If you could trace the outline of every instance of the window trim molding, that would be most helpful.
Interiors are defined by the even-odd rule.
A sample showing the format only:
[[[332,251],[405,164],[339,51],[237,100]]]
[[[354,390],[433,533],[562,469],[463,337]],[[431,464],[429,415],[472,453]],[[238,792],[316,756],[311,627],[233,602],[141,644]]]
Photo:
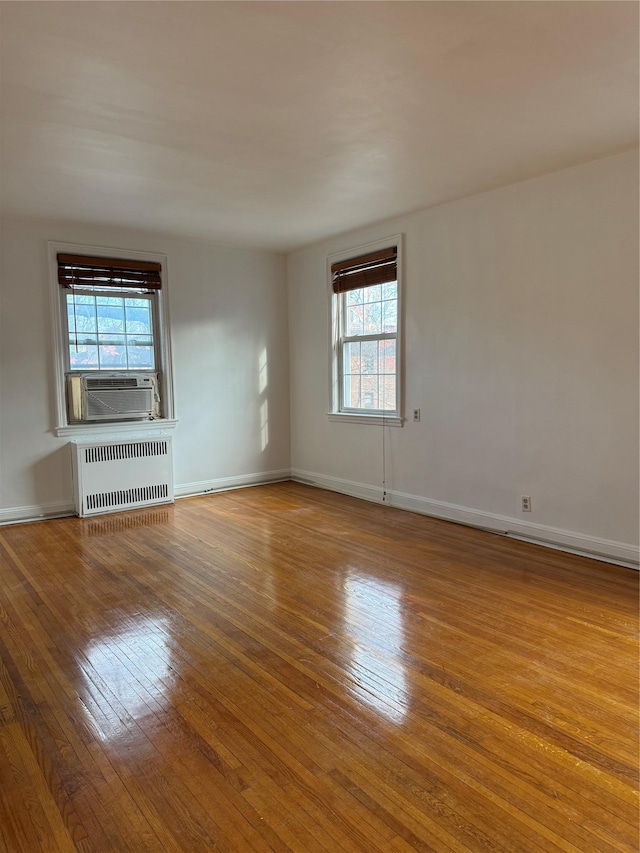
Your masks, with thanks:
[[[69,436],[78,437],[88,434],[94,437],[98,434],[136,433],[172,429],[178,422],[175,411],[169,302],[168,263],[166,255],[157,253],[49,241],[47,245],[48,251],[51,331],[54,411],[53,433],[58,437]],[[60,294],[61,287],[58,281],[58,253],[110,258],[116,257],[127,260],[156,262],[162,265],[162,289],[159,293],[156,312],[159,337],[157,349],[159,360],[156,370],[161,376],[163,418],[152,421],[137,421],[105,423],[68,424],[65,385],[65,342],[63,338],[62,300]]]
[[[396,427],[402,427],[404,423],[404,418],[397,416],[384,416],[378,413],[367,415],[357,412],[328,412],[327,417],[330,422],[345,422],[372,425]]]
[[[404,390],[403,367],[404,357],[403,338],[404,316],[404,279],[403,262],[404,248],[403,234],[401,233],[356,246],[328,255],[326,261],[326,276],[329,298],[329,378],[328,417],[329,421],[371,425],[394,426],[404,426]],[[387,417],[377,410],[369,416],[364,411],[348,412],[340,411],[339,365],[339,343],[337,301],[341,295],[334,294],[331,268],[332,264],[395,246],[397,250],[398,316],[398,326],[396,334],[396,366],[397,412]]]
[[[151,421],[124,421],[77,424],[73,424],[57,427],[55,433],[57,437],[66,437],[78,439],[85,437],[97,440],[120,434],[139,437],[147,435],[167,432],[173,429],[178,423],[178,419],[167,419],[163,418]]]

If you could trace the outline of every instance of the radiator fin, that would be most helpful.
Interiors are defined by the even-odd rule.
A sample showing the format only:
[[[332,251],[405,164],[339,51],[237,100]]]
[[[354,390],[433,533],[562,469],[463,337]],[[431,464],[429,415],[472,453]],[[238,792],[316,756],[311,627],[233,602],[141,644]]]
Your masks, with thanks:
[[[134,504],[141,505],[168,497],[168,484],[152,485],[115,491],[92,494],[86,496],[86,502],[87,510],[106,509],[129,506]]]
[[[85,448],[85,463],[96,463],[117,460],[161,456],[166,456],[168,452],[168,444],[166,440],[153,440],[149,441],[141,441],[100,445]]]

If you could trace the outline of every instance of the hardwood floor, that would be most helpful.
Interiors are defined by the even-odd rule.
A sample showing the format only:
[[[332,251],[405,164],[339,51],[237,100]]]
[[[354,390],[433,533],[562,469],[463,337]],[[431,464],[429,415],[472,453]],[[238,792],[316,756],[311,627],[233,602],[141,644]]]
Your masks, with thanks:
[[[0,829],[5,851],[332,851],[526,851],[637,851],[638,841],[637,757],[637,675],[638,573],[290,482],[180,501],[175,506],[84,520],[74,518],[0,528]]]

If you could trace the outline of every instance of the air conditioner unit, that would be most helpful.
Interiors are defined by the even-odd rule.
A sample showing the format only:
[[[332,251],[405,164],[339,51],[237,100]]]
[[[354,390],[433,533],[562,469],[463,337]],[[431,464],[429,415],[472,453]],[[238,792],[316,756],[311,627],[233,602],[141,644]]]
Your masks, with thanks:
[[[160,416],[160,411],[157,376],[153,374],[134,374],[102,373],[100,374],[67,374],[67,399],[69,423],[99,421],[119,421],[133,419],[147,419]]]

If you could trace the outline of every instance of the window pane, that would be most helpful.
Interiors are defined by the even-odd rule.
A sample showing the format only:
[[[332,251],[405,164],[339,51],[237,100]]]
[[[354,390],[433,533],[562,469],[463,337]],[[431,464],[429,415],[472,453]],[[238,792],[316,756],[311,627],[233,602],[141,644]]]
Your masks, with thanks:
[[[98,330],[103,332],[107,331],[124,332],[125,328],[124,315],[124,302],[123,298],[102,296],[96,299],[97,306],[98,326]]]
[[[364,300],[364,293],[363,289],[359,289],[355,290],[349,291],[346,294],[346,301],[348,306],[355,305],[361,305]]]
[[[77,348],[73,345],[70,349],[70,367],[85,370],[94,369],[98,369],[98,350],[97,346],[82,346]]]
[[[361,373],[361,343],[358,342],[344,344],[343,355],[343,370],[345,374],[357,374]]]
[[[343,407],[360,407],[360,374],[362,369],[361,342],[346,343],[343,348]]]
[[[76,328],[75,309],[75,304],[71,301],[67,300],[67,315],[68,331],[70,336],[74,336]]]
[[[396,376],[380,376],[381,402],[380,408],[386,411],[394,411],[396,408]]]
[[[360,408],[360,377],[349,374],[345,374],[343,378],[343,407],[352,408]]]
[[[69,326],[70,330],[74,328],[80,333],[85,332],[95,332],[97,329],[97,324],[94,306],[78,305],[70,307],[70,321]]]
[[[364,309],[365,313],[365,334],[379,334],[381,330],[382,317],[381,302],[377,302],[371,304],[365,305]]]
[[[153,349],[151,345],[145,346],[138,344],[130,345],[128,347],[128,362],[129,368],[153,368],[154,366]]]
[[[396,339],[386,340],[378,342],[379,352],[379,371],[383,374],[396,374],[397,370],[396,357]]]
[[[386,333],[395,333],[397,330],[397,300],[389,300],[382,303],[382,331]]]
[[[382,285],[382,299],[392,299],[397,300],[397,281],[389,282]]]
[[[365,302],[373,302],[381,300],[381,285],[375,285],[362,289],[363,297]]]
[[[154,368],[154,360],[152,340],[151,336],[134,335],[136,336],[128,336],[127,340],[128,350],[128,363],[130,368]]]
[[[150,307],[146,300],[134,300],[137,302],[143,301],[143,306],[137,306],[131,305],[128,299],[125,304],[126,324],[126,330],[128,334],[135,333],[150,335],[152,330],[151,327]]]
[[[376,374],[372,375],[363,376],[361,380],[361,407],[367,409],[379,409],[379,376]]]
[[[124,338],[119,339],[114,336],[100,335],[99,358],[100,368],[127,368],[126,351],[124,344]]]
[[[364,334],[364,310],[362,306],[352,306],[347,309],[346,335],[349,336],[360,335]]]
[[[378,341],[366,341],[361,343],[361,373],[372,374],[378,374]]]
[[[95,304],[92,297],[79,297],[71,294],[67,296],[68,327],[70,334],[76,332],[96,332],[96,327]],[[87,298],[91,300],[90,302],[79,302],[81,298],[86,300]]]

